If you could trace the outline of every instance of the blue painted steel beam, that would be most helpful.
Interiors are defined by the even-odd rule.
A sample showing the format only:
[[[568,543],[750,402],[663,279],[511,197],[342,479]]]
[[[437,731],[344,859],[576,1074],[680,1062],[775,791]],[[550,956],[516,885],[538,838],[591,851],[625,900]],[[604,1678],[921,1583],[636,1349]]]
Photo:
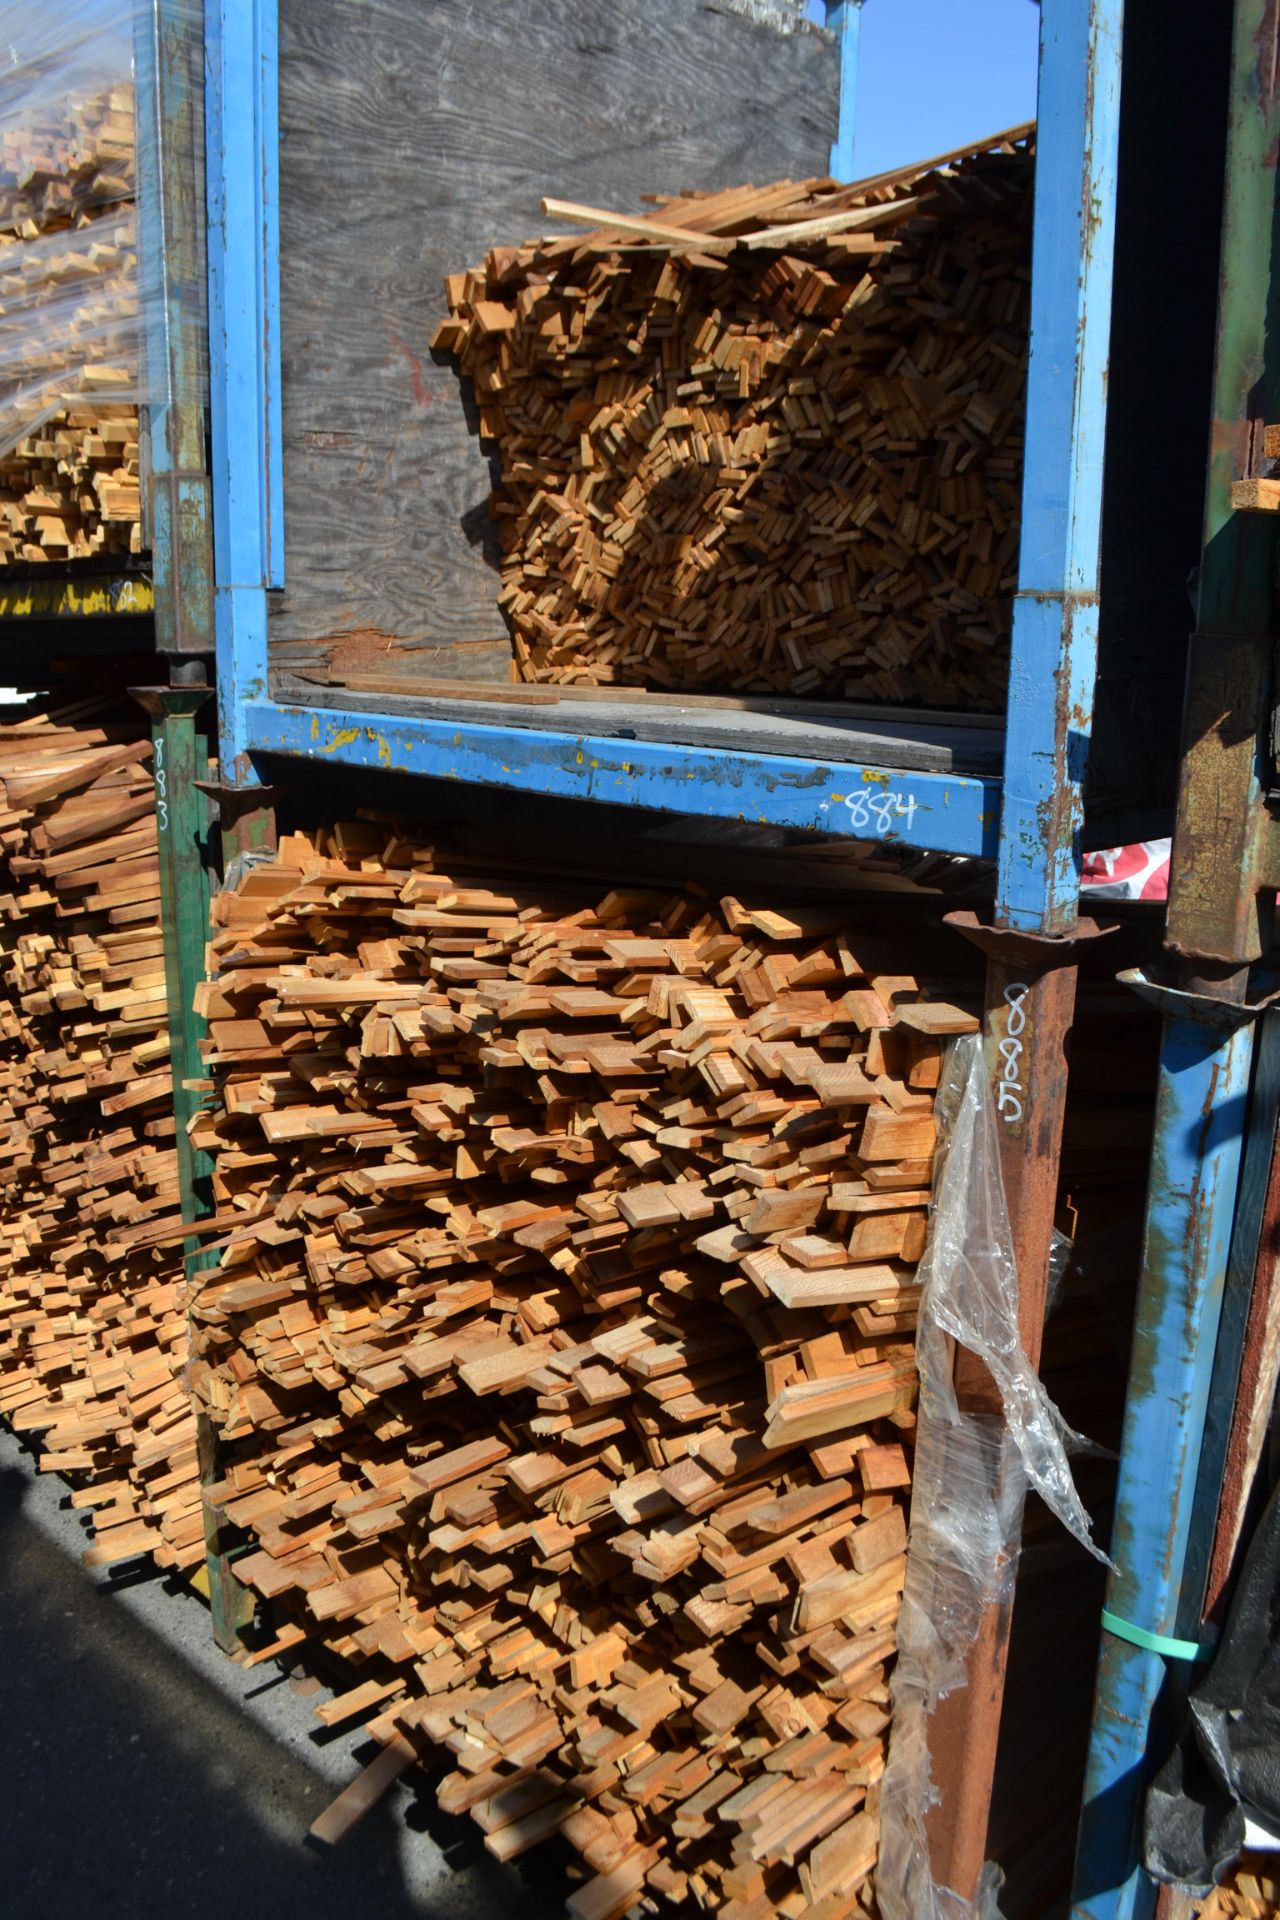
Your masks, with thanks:
[[[265,469],[262,498],[264,524],[265,584],[269,589],[283,589],[285,581],[279,203],[278,0],[257,0],[255,12],[257,98],[255,104],[261,202],[259,307],[258,320],[263,387]]]
[[[896,845],[993,859],[998,839],[999,783],[995,778],[893,770],[852,763],[811,761],[790,757],[422,718],[317,710],[250,699],[241,718],[248,753],[302,757],[314,763],[379,768],[547,795],[804,828]]]
[[[1075,1001],[1082,790],[1094,692],[1101,535],[1101,468],[1105,430],[1119,121],[1121,0],[1042,0],[1037,150],[1032,248],[1031,329],[1018,586],[1014,610],[994,926],[967,929],[988,955],[984,1026],[985,1052],[1000,1119],[1000,1161],[1018,1268],[1020,1337],[1034,1365],[1039,1363],[1066,1099],[1066,1050]],[[929,1765],[936,1798],[923,1823],[937,1912],[970,1912],[981,1886],[1009,1643],[1011,1598],[986,1610],[969,1645],[957,1649],[966,1677],[937,1703],[928,1725]],[[1003,1423],[1006,1415],[986,1366],[962,1349],[956,1355],[954,1385],[958,1403],[967,1417]]]
[[[265,692],[267,668],[267,589],[283,579],[283,521],[280,437],[277,56],[276,0],[207,0],[205,17],[210,401],[214,518],[215,625],[221,778],[230,786],[256,783],[243,726],[248,703]]]
[[[1053,935],[1068,930],[1077,916],[1082,803],[1096,670],[1102,483],[1114,241],[1123,0],[1045,0],[1042,4],[1030,346],[1019,581],[1013,617],[997,922]]]
[[[825,0],[825,24],[839,35],[838,116],[837,135],[829,151],[829,169],[833,177],[842,182],[854,180],[854,147],[861,18],[863,0]]]
[[[1238,1009],[1234,1026],[1207,1025],[1202,1006],[1190,1014],[1166,1012],[1139,1292],[1111,1550],[1116,1569],[1108,1581],[1107,1612],[1150,1634],[1195,1642],[1199,1635],[1200,1588],[1190,1593],[1184,1575],[1226,1277],[1253,1047],[1253,1026]],[[1178,1674],[1168,1675],[1166,1657],[1103,1631],[1072,1908],[1076,1920],[1147,1920],[1155,1909],[1156,1887],[1138,1867],[1141,1821],[1149,1770],[1148,1739],[1158,1699],[1167,1684],[1180,1688]],[[1162,996],[1170,1010],[1194,997],[1166,991]]]

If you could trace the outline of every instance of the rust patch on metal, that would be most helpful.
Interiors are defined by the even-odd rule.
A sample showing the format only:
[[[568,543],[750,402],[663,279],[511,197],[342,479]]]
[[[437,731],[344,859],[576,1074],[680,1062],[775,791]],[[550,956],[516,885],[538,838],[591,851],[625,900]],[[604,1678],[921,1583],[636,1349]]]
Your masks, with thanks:
[[[1269,1415],[1276,1371],[1276,1343],[1280,1335],[1276,1302],[1280,1287],[1280,1160],[1274,1144],[1261,1223],[1237,1389],[1224,1464],[1223,1482],[1207,1580],[1204,1618],[1221,1623],[1247,1503]]]
[[[948,922],[989,953],[984,1030],[989,1071],[993,1071],[994,1040],[1010,986],[1025,987],[1025,1122],[1017,1130],[998,1119],[1000,1156],[1019,1275],[1019,1333],[1032,1364],[1039,1365],[1067,1083],[1067,1042],[1073,1019],[1077,971],[1072,955],[1074,942],[981,927],[971,913],[947,915]],[[939,1799],[927,1821],[934,1876],[969,1897],[975,1889],[984,1856],[1012,1615],[1012,1602],[987,1610],[965,1664],[966,1682],[940,1702],[930,1723],[929,1742]],[[971,1412],[996,1411],[1001,1401],[989,1373],[978,1358],[962,1348],[956,1352],[954,1382],[960,1405]]]

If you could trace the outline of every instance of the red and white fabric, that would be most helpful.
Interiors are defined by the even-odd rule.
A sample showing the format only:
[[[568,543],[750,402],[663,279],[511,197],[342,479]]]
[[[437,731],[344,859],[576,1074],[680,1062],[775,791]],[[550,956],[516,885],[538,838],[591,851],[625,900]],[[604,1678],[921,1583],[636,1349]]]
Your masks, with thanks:
[[[1160,901],[1167,900],[1171,841],[1165,838],[1092,852],[1085,855],[1082,864],[1081,887],[1091,898]]]

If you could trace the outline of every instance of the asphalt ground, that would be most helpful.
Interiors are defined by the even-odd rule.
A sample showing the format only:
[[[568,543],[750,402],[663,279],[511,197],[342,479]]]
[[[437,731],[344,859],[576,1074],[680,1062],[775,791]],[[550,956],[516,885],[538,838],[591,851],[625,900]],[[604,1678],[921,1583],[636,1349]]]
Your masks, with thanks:
[[[212,1644],[207,1607],[189,1588],[141,1561],[92,1573],[79,1564],[88,1533],[58,1477],[42,1474],[11,1434],[0,1429],[0,1850],[0,1911],[24,1920],[63,1920],[91,1912],[97,1920],[180,1920],[229,1913],[251,1920],[433,1920],[552,1920],[570,1889],[559,1860],[537,1853],[507,1868],[486,1854],[473,1823],[438,1813],[427,1776],[414,1769],[369,1813],[339,1847],[327,1850],[306,1838],[311,1822],[378,1750],[356,1726],[327,1731],[313,1716],[320,1692],[313,1677],[268,1666],[245,1670],[224,1657]]]

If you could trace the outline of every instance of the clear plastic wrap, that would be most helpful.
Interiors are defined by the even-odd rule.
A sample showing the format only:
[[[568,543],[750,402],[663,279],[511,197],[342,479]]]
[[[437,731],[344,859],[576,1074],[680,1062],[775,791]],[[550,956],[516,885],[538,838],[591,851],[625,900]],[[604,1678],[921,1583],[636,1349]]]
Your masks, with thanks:
[[[168,313],[164,249],[143,269],[139,245],[138,156],[143,144],[162,152],[161,128],[138,126],[137,102],[152,95],[135,87],[135,49],[156,47],[157,0],[68,0],[41,9],[29,0],[0,0],[0,564],[66,560],[139,551],[142,541],[138,406],[166,396],[165,353],[148,353],[149,322]],[[193,0],[185,0],[190,24],[199,16]]]
[[[138,336],[140,312],[135,214],[132,207],[111,210],[81,228],[47,234],[0,250],[0,378],[3,382],[3,424],[0,428],[0,457],[11,453],[57,415],[70,409],[98,409],[104,417],[142,399]]]
[[[60,115],[67,99],[88,98],[131,74],[134,10],[128,0],[55,0],[41,6],[33,0],[5,0],[0,6],[0,148],[9,159],[8,131],[17,124],[51,125],[51,139],[62,141],[68,136]]]
[[[882,1835],[876,1891],[883,1920],[984,1920],[997,1913],[998,1876],[990,1870],[974,1903],[933,1882],[925,1818],[936,1797],[931,1778],[927,1722],[938,1702],[965,1681],[965,1659],[986,1608],[1009,1601],[1016,1578],[1023,1502],[1032,1487],[1082,1545],[1101,1559],[1068,1464],[1067,1451],[1090,1445],[1063,1423],[1022,1348],[1018,1332],[1018,1279],[999,1160],[997,1133],[979,1036],[965,1036],[950,1047],[938,1107],[944,1156],[936,1178],[928,1246],[919,1270],[923,1288],[917,1338],[920,1411],[913,1483],[909,1557],[894,1678],[892,1735],[881,1803]],[[983,1358],[1000,1391],[1003,1419],[962,1412],[952,1385],[951,1340]]]

